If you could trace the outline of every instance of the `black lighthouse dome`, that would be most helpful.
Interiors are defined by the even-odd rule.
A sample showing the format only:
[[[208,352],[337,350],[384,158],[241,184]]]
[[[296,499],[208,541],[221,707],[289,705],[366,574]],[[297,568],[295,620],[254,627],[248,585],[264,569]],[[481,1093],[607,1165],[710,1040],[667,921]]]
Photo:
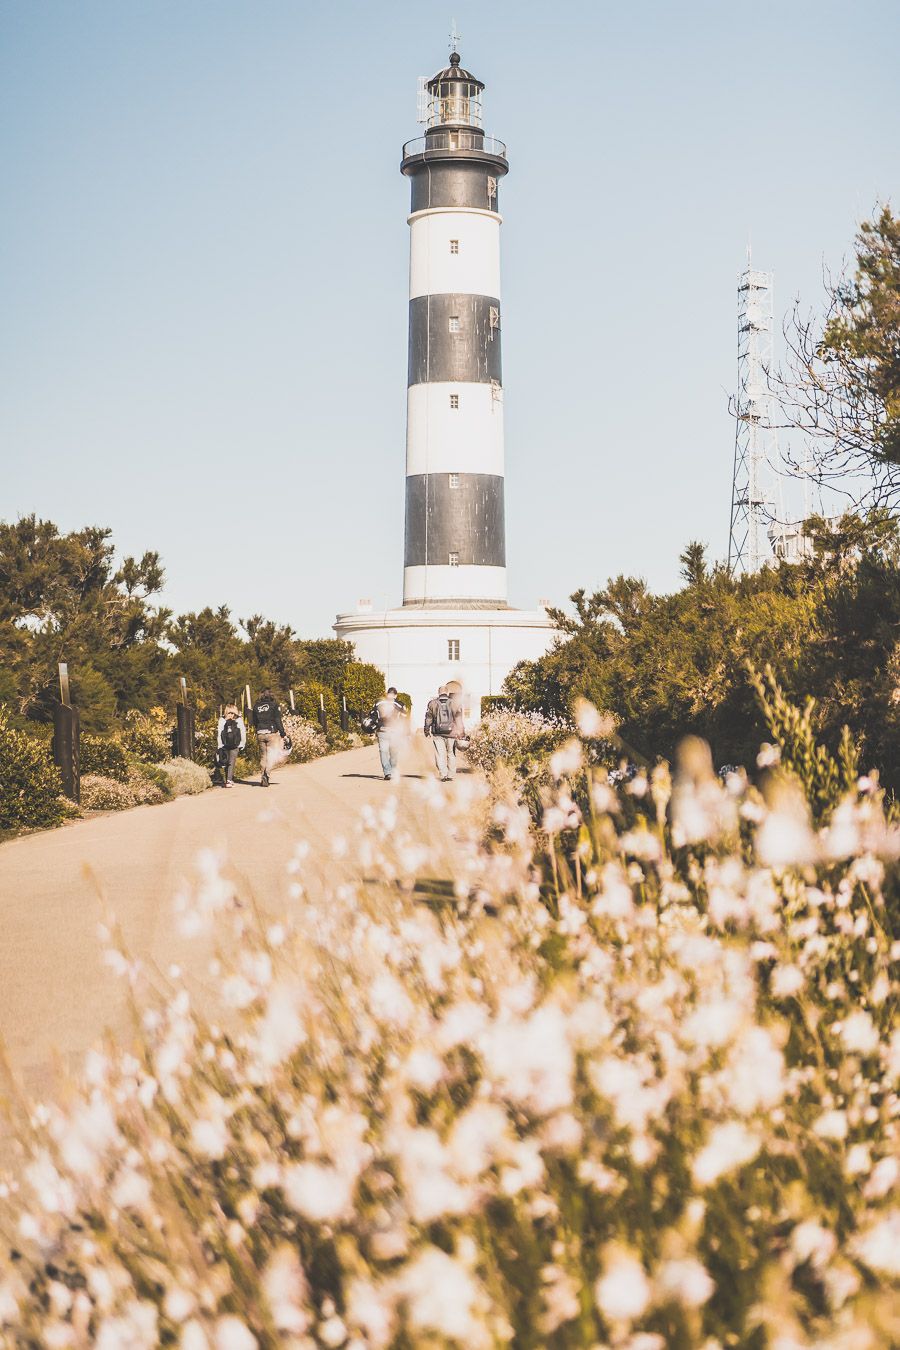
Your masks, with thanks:
[[[427,83],[426,87],[431,98],[431,125],[481,127],[481,94],[486,86],[462,66],[459,53],[455,51],[451,54],[449,66],[436,74]]]

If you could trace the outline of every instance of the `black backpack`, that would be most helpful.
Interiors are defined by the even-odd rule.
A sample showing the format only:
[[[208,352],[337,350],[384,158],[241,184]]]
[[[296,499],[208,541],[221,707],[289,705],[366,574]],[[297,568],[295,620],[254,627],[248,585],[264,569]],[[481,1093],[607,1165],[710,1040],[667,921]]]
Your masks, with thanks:
[[[241,738],[240,730],[237,723],[234,718],[229,718],[225,720],[221,735],[222,746],[227,750],[234,750],[240,748]]]
[[[437,706],[434,714],[433,727],[434,734],[450,737],[453,725],[454,715],[448,697],[438,697]]]

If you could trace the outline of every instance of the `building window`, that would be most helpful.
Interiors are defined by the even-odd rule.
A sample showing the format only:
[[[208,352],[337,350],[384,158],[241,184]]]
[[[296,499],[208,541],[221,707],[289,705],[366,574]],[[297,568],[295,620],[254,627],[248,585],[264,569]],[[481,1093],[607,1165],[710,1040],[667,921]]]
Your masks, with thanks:
[[[455,255],[459,253],[459,239],[450,239],[450,253]]]
[[[453,410],[459,410],[459,395],[456,393],[451,393],[449,397],[450,399],[450,408]]]
[[[460,641],[456,639],[448,639],[448,660],[453,661],[460,661]]]
[[[449,318],[449,331],[452,333],[458,333],[460,330],[460,321],[458,315],[451,315]]]
[[[488,176],[487,181],[487,194],[489,201],[495,198],[497,194],[497,181],[496,177]]]
[[[449,487],[452,489],[458,489],[460,486],[460,474],[457,472],[453,472],[449,474]]]
[[[459,567],[459,555],[458,551],[451,551],[449,554],[449,566],[454,567]]]

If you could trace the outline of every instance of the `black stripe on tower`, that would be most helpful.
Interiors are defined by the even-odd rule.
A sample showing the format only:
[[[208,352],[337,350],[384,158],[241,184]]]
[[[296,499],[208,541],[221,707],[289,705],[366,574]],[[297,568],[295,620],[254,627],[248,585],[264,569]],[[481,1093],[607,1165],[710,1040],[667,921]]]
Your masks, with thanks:
[[[499,383],[501,378],[500,307],[498,298],[467,294],[459,295],[442,293],[410,299],[408,383],[442,382]]]
[[[411,213],[434,208],[472,208],[499,212],[499,175],[496,167],[474,162],[462,163],[434,163],[418,168],[411,181]]]
[[[405,566],[447,566],[450,562],[450,555],[455,553],[457,564],[505,567],[504,479],[501,475],[459,473],[452,476],[458,486],[451,486],[451,474],[409,475],[406,482]]]

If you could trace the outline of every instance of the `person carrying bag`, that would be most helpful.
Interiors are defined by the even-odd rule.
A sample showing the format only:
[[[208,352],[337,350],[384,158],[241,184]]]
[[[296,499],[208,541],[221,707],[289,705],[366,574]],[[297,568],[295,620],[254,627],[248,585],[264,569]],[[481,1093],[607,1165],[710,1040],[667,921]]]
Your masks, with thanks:
[[[246,744],[246,725],[236,705],[231,704],[226,706],[218,720],[217,731],[217,768],[221,767],[225,772],[224,788],[234,787],[234,773],[237,756]]]
[[[438,776],[442,782],[451,781],[456,775],[456,752],[457,742],[466,736],[461,703],[457,695],[451,695],[446,686],[441,686],[436,697],[430,700],[426,712],[424,730],[425,736],[432,739]]]

